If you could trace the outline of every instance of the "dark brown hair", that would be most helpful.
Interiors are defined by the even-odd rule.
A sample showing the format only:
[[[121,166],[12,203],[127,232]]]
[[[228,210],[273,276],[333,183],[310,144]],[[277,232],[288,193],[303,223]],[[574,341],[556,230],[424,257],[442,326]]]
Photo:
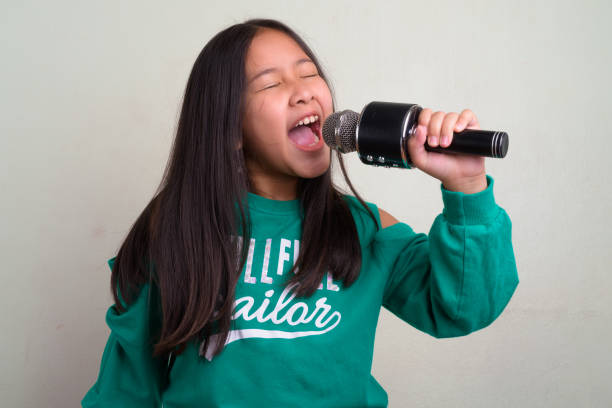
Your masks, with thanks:
[[[155,333],[154,356],[180,354],[190,340],[205,341],[204,350],[212,331],[222,333],[212,354],[216,355],[222,351],[230,329],[235,287],[244,265],[249,245],[238,246],[232,237],[242,236],[241,242],[249,242],[251,228],[246,199],[249,183],[244,154],[237,146],[241,145],[242,111],[244,106],[246,53],[255,34],[263,28],[278,30],[293,38],[315,64],[322,78],[329,84],[317,59],[305,42],[290,28],[276,20],[254,19],[231,26],[215,35],[204,47],[195,62],[187,82],[174,143],[162,180],[152,199],[135,222],[119,250],[112,269],[111,290],[119,313],[125,310],[119,299],[130,305],[142,284],[149,282],[158,295],[160,315],[159,333]],[[361,250],[354,220],[341,192],[332,184],[331,167],[316,179],[299,179],[298,190],[302,216],[309,220],[303,223],[300,252],[294,267],[300,270],[286,284],[299,283],[295,290],[296,297],[306,297],[314,293],[327,270],[347,288],[358,278],[361,265]],[[341,156],[338,152],[336,156],[348,186],[376,223],[376,218],[356,192],[347,176]]]

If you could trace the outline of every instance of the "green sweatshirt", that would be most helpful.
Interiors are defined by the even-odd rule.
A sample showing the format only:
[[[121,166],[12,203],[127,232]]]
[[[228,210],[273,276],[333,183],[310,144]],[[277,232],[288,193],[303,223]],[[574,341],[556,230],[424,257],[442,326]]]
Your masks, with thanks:
[[[463,336],[490,325],[507,305],[519,282],[511,238],[511,221],[506,211],[496,204],[493,193],[494,179],[487,174],[488,188],[473,195],[449,191],[440,184],[444,209],[435,219],[428,235],[415,232],[404,222],[380,230],[354,197],[346,196],[357,226],[362,252],[362,268],[358,279],[349,289],[326,274],[315,294],[308,298],[296,299],[290,289],[284,286],[299,249],[301,230],[298,201],[275,201],[249,193],[248,202],[253,222],[248,259],[237,286],[232,318],[234,326],[222,353],[211,359],[211,352],[192,342],[168,370],[168,361],[151,357],[152,346],[149,334],[159,319],[158,296],[146,283],[135,302],[120,316],[112,305],[105,316],[111,332],[104,350],[97,380],[82,400],[82,407],[159,407],[162,402],[165,408],[206,407],[387,407],[388,395],[371,373],[375,333],[381,305],[412,326],[437,338]],[[367,203],[375,215],[379,216],[377,206]],[[111,268],[115,258],[108,261]]]

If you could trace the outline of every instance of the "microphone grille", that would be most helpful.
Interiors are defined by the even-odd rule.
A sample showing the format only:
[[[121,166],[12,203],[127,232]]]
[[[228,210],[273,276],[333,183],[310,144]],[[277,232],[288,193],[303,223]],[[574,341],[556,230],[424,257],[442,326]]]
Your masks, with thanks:
[[[323,125],[322,131],[322,135],[327,145],[331,148],[336,149],[343,153],[349,153],[357,150],[356,143],[356,130],[360,115],[356,112],[349,110],[345,110],[343,111],[335,112],[328,116]]]

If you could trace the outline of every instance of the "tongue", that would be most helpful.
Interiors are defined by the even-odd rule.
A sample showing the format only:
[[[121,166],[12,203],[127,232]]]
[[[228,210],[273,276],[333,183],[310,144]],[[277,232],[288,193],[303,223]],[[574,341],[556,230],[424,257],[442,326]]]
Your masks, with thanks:
[[[295,143],[301,146],[306,146],[312,144],[315,140],[315,135],[309,127],[304,125],[305,126],[299,126],[289,131],[289,138]]]

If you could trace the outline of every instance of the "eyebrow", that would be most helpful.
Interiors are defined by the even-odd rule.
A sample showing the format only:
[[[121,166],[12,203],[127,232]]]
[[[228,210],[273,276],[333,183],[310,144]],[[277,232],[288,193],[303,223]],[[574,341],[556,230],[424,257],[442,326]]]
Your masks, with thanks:
[[[274,72],[278,71],[278,68],[268,68],[263,70],[259,72],[251,78],[248,82],[249,83],[253,82],[254,81],[258,78],[264,75]],[[297,66],[308,62],[315,64],[314,63],[311,59],[307,58],[304,58],[297,60],[293,66]]]

